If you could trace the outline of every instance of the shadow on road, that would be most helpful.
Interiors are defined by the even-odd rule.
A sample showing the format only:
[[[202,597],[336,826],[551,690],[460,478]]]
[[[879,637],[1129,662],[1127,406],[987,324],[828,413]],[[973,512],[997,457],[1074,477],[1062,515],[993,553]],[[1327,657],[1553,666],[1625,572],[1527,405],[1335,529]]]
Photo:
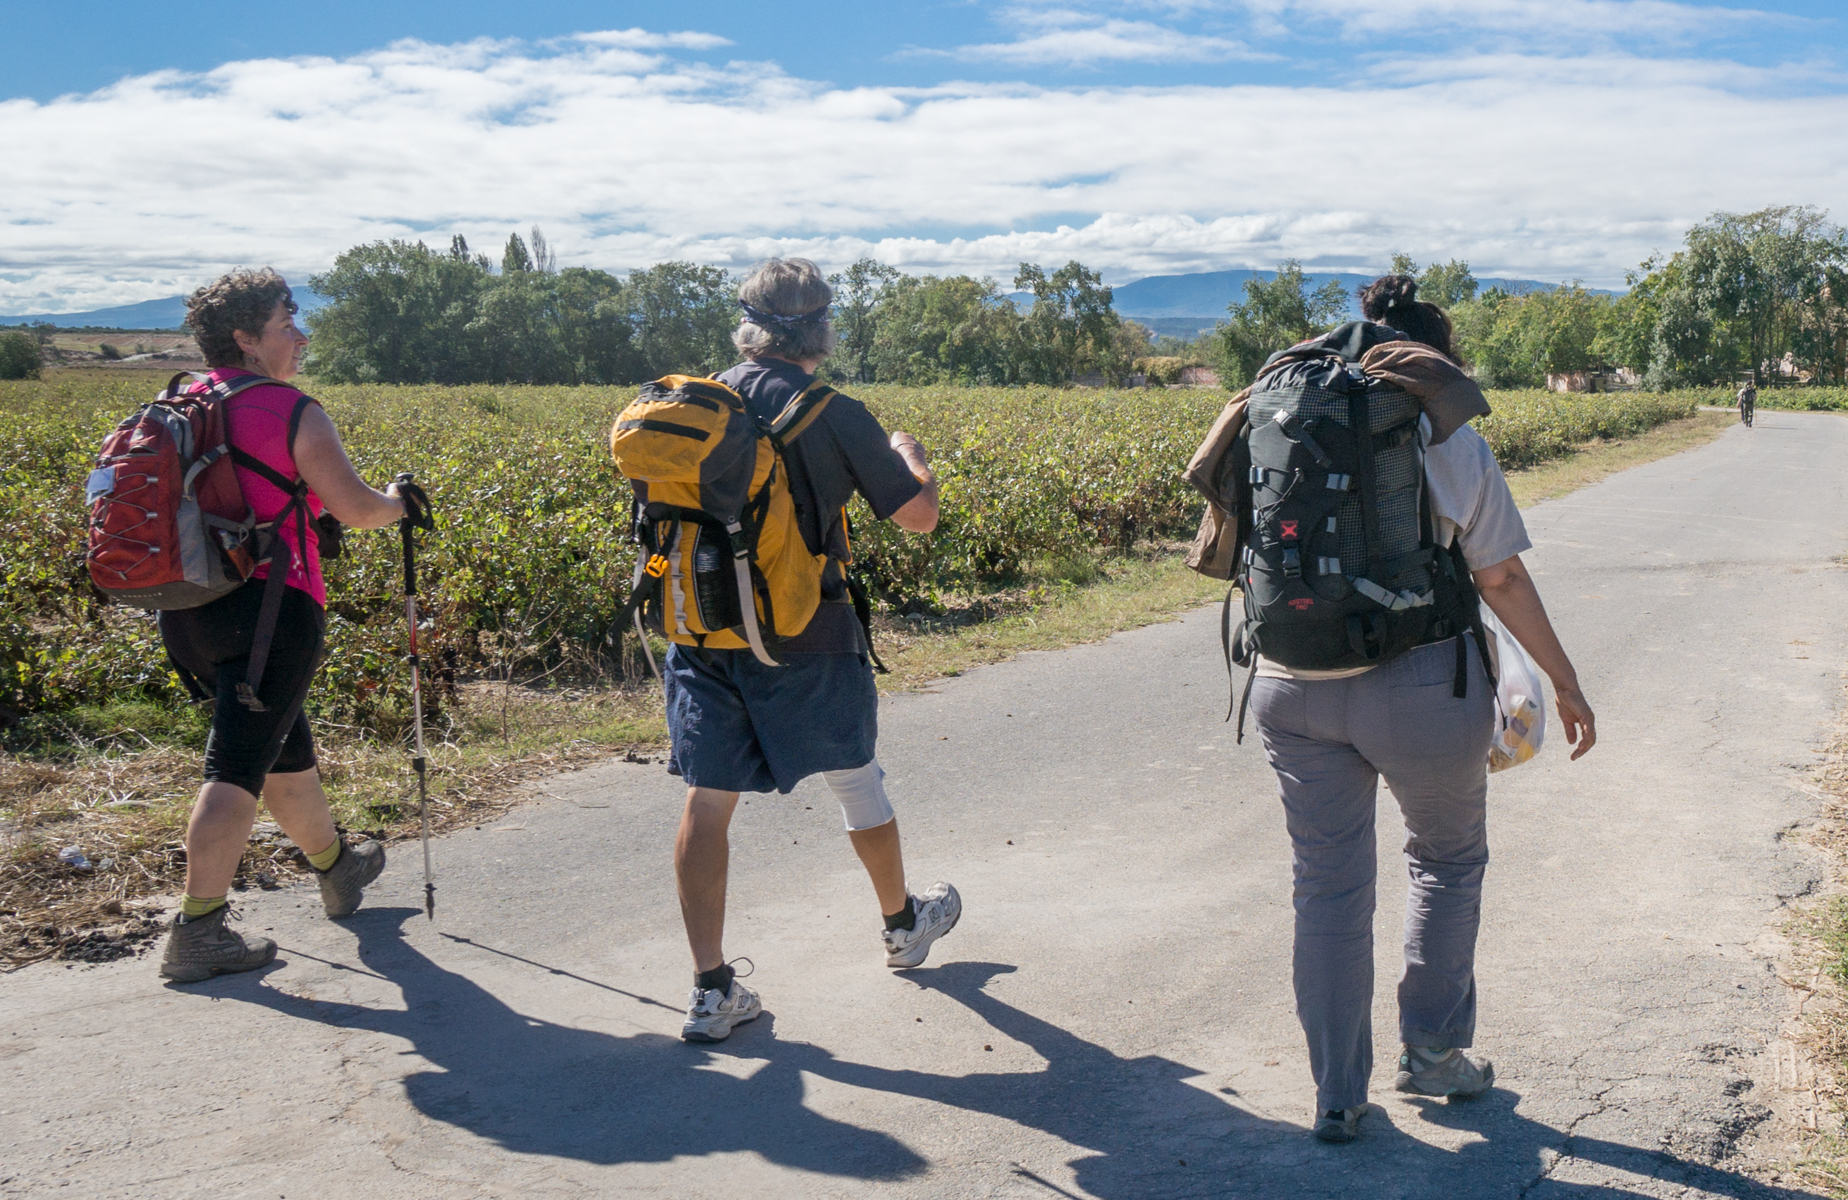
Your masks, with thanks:
[[[770,1012],[719,1046],[693,1047],[661,1034],[614,1035],[539,1021],[517,1012],[464,976],[444,969],[403,941],[399,928],[420,909],[365,909],[347,922],[365,968],[402,989],[402,1010],[320,1002],[289,995],[249,976],[221,979],[212,991],[304,1019],[401,1038],[433,1067],[404,1077],[405,1096],[419,1112],[520,1153],[615,1165],[750,1150],[770,1162],[824,1175],[878,1182],[920,1176],[932,1166],[910,1143],[925,1142],[888,1116],[898,1135],[823,1115],[807,1107],[804,1075],[1000,1118],[1090,1152],[1069,1162],[1081,1191],[1110,1200],[1177,1196],[1511,1196],[1597,1198],[1645,1195],[1613,1183],[1587,1186],[1540,1178],[1542,1157],[1568,1147],[1572,1158],[1724,1196],[1797,1200],[1802,1194],[1658,1152],[1569,1135],[1514,1112],[1519,1096],[1500,1090],[1474,1104],[1376,1108],[1353,1147],[1314,1144],[1302,1127],[1253,1114],[1195,1083],[1202,1071],[1160,1056],[1125,1058],[988,994],[985,985],[1014,966],[963,962],[906,973],[920,987],[939,991],[1046,1060],[1042,1069],[951,1075],[846,1062],[818,1045],[777,1040]],[[1433,1146],[1393,1125],[1392,1115],[1478,1135],[1457,1151]],[[1022,1163],[1000,1169],[1047,1196],[1074,1194]],[[671,1006],[597,981],[570,976],[639,1003]],[[570,973],[471,942],[551,974]],[[903,1109],[919,1122],[933,1119],[923,1105]],[[985,1159],[1002,1145],[968,1155]]]

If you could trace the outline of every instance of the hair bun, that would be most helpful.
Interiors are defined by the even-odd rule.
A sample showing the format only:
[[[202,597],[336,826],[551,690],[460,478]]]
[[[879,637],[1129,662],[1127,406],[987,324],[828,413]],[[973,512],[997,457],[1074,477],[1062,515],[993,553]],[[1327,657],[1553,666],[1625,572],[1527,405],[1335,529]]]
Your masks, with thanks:
[[[1387,275],[1377,279],[1361,291],[1362,313],[1368,320],[1378,320],[1390,312],[1403,312],[1411,308],[1417,301],[1417,281],[1408,275]]]
[[[1381,294],[1387,309],[1403,307],[1415,301],[1417,293],[1417,282],[1408,276],[1393,276],[1381,281]]]

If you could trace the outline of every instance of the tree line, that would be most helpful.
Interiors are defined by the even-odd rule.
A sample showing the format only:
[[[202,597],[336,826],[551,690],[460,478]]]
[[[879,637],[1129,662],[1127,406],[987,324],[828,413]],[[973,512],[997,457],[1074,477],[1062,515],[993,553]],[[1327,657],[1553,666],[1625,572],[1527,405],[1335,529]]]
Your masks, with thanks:
[[[1783,206],[1745,214],[1717,213],[1688,231],[1681,250],[1652,257],[1629,275],[1627,293],[1605,296],[1575,284],[1517,294],[1495,288],[1480,292],[1467,262],[1433,263],[1420,271],[1407,255],[1395,256],[1390,272],[1418,277],[1420,298],[1444,306],[1454,322],[1458,352],[1484,387],[1541,387],[1547,375],[1624,368],[1652,390],[1752,381],[1761,384],[1805,378],[1820,384],[1848,383],[1848,233],[1812,207]],[[1249,381],[1270,352],[1325,330],[1344,318],[1348,297],[1336,282],[1311,291],[1300,263],[1285,261],[1274,279],[1248,281],[1245,300],[1231,305],[1229,320],[1196,342],[1195,351],[1234,385]]]
[[[353,247],[311,283],[332,302],[312,317],[311,371],[334,380],[406,383],[633,383],[671,373],[715,372],[734,361],[735,278],[721,268],[676,261],[616,274],[587,268],[559,268],[542,232],[534,227],[529,238],[511,235],[497,264],[456,236],[446,251],[400,240]],[[1406,255],[1394,256],[1391,271],[1419,278],[1420,296],[1446,307],[1454,321],[1458,353],[1485,387],[1542,386],[1548,375],[1626,367],[1643,385],[1657,389],[1808,377],[1819,383],[1848,383],[1848,234],[1815,208],[1786,206],[1745,214],[1718,213],[1689,230],[1681,250],[1643,262],[1622,295],[1597,294],[1576,283],[1522,293],[1480,288],[1466,261],[1418,266]],[[1098,274],[1075,260],[1055,270],[1020,263],[1010,296],[991,278],[907,274],[867,257],[832,277],[839,349],[827,369],[838,381],[913,384],[1061,384],[1091,373],[1115,381],[1139,367],[1166,377],[1187,362],[1213,366],[1230,387],[1247,383],[1270,354],[1345,320],[1353,300],[1337,282],[1312,289],[1299,262],[1284,261],[1273,279],[1251,279],[1224,321],[1189,344],[1121,318]]]
[[[541,230],[534,228],[529,238],[511,235],[497,265],[457,236],[446,251],[396,239],[354,247],[310,283],[331,302],[310,317],[312,373],[340,382],[611,384],[634,383],[672,373],[713,373],[737,360],[729,338],[738,321],[734,278],[721,268],[672,261],[618,275],[589,268],[559,268]],[[834,318],[840,346],[830,369],[845,380],[972,384],[1061,383],[1090,371],[1117,378],[1151,347],[1146,329],[1120,319],[1098,274],[1075,261],[1053,271],[1022,263],[1014,285],[1033,299],[1017,306],[992,279],[904,275],[889,265],[865,258],[829,279],[837,291]]]

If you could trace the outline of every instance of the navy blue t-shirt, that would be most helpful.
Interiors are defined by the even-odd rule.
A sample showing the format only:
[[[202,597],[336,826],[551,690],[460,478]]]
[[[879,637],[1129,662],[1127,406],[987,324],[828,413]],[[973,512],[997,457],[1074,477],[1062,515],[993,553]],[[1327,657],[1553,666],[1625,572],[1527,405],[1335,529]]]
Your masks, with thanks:
[[[865,498],[876,519],[886,520],[924,488],[889,442],[889,435],[861,402],[838,393],[786,452],[790,488],[802,534],[811,552],[845,560],[850,550],[842,510],[856,492]],[[823,575],[822,606],[803,632],[781,644],[784,653],[852,653],[863,651],[862,634],[843,580],[832,566]],[[741,363],[716,378],[740,393],[756,416],[772,421],[814,377],[793,364],[772,358]]]

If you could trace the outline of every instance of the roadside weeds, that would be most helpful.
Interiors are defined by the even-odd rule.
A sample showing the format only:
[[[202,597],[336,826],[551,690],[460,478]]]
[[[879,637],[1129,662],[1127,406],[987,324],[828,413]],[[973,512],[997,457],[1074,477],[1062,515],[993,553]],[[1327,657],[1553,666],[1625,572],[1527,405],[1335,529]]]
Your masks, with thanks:
[[[1815,823],[1799,835],[1826,856],[1830,875],[1816,894],[1801,902],[1785,925],[1786,945],[1776,961],[1779,980],[1790,990],[1792,1015],[1783,1039],[1772,1044],[1774,1084],[1781,1098],[1794,1109],[1798,1145],[1785,1170],[1806,1185],[1826,1189],[1830,1196],[1848,1197],[1848,1058],[1848,688],[1844,687],[1844,704],[1814,772],[1802,790],[1824,801]]]

